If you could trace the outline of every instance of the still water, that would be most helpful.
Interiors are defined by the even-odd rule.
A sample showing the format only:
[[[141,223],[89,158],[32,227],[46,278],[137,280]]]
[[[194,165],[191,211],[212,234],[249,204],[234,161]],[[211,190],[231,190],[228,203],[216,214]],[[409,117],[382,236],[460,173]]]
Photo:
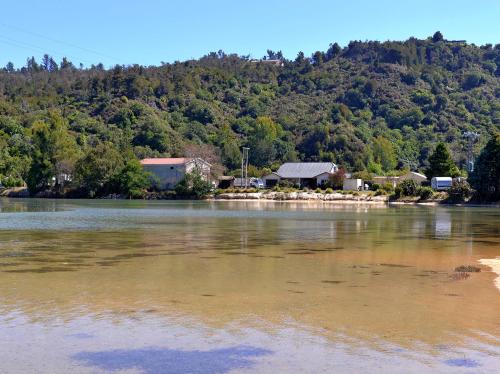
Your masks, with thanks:
[[[0,373],[246,373],[419,372],[500,372],[500,289],[495,286],[496,273],[478,261],[495,264],[500,255],[500,209],[490,208],[396,207],[330,204],[326,203],[78,201],[0,199]],[[482,270],[463,279],[453,272],[458,265],[479,265]]]

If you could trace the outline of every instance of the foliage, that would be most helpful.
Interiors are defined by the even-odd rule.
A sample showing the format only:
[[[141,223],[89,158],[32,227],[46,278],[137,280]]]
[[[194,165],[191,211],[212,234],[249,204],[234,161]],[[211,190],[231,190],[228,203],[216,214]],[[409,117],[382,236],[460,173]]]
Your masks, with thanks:
[[[345,174],[346,172],[344,168],[340,167],[337,171],[337,172],[329,176],[328,185],[333,188],[336,189],[342,189],[345,178]]]
[[[472,190],[468,182],[464,180],[454,180],[450,189],[447,191],[449,196],[448,201],[455,203],[463,202],[468,200],[472,194]]]
[[[88,149],[84,156],[76,163],[74,180],[77,186],[81,188],[87,196],[94,197],[100,190],[104,190],[109,187],[109,183],[113,178],[124,166],[122,157],[118,151],[113,145],[109,144],[100,144],[94,148]]]
[[[8,176],[1,179],[1,185],[6,188],[19,187],[23,186],[23,181],[21,178],[17,178],[12,176]]]
[[[152,184],[151,179],[152,178],[151,174],[145,171],[137,159],[132,159],[128,160],[123,168],[112,178],[111,183],[114,187],[115,191],[126,195],[131,198],[138,198],[143,197],[146,189]]]
[[[419,194],[419,187],[417,183],[413,180],[409,179],[407,179],[398,184],[395,189],[395,193],[397,197],[407,197],[418,196]]]
[[[479,200],[488,201],[500,201],[500,133],[496,133],[490,140],[483,149],[476,161],[474,170],[469,177],[469,181],[476,192],[476,196]]]
[[[392,183],[384,183],[379,189],[387,194],[388,194],[394,191],[395,188],[394,188]]]
[[[194,147],[207,147],[213,157],[214,170],[233,172],[241,166],[241,146],[250,147],[250,163],[261,170],[289,161],[332,161],[352,172],[386,174],[396,168],[424,169],[435,163],[429,157],[438,142],[444,142],[453,153],[453,160],[463,169],[467,156],[466,140],[460,135],[465,131],[476,131],[482,134],[476,147],[480,149],[500,124],[500,45],[477,46],[463,42],[447,41],[439,31],[425,39],[410,38],[404,41],[351,41],[344,49],[334,42],[310,56],[300,53],[295,60],[287,60],[278,52],[269,51],[268,55],[283,61],[283,66],[249,61],[249,57],[221,52],[210,53],[199,59],[147,67],[138,65],[116,66],[106,70],[101,63],[80,69],[65,58],[59,63],[46,54],[40,62],[30,57],[25,66],[17,68],[10,64],[0,71],[0,175],[25,180],[33,193],[52,187],[64,187],[58,176],[74,174],[73,185],[88,193],[113,192],[107,176],[95,175],[96,183],[76,176],[92,174],[82,170],[82,158],[90,162],[89,152],[102,144],[112,144],[124,165],[132,152],[135,158],[154,157],[184,157]],[[459,171],[446,161],[443,169],[452,176]]]
[[[394,169],[397,165],[396,155],[392,144],[389,140],[381,136],[379,136],[373,140],[373,154],[374,160],[377,164],[381,165],[382,169],[386,172]]]
[[[428,186],[424,186],[419,188],[419,195],[421,200],[428,200],[432,198],[434,194],[434,190],[430,187]]]
[[[457,167],[452,159],[450,154],[445,144],[441,142],[436,147],[434,152],[429,158],[429,166],[426,171],[427,178],[430,180],[434,177],[442,176],[451,177],[456,177],[460,175],[460,173]]]
[[[186,174],[184,178],[179,182],[175,188],[176,193],[180,196],[187,197],[192,197],[201,198],[206,196],[210,194],[212,190],[212,187],[209,181],[208,181],[199,173],[193,170],[193,172]]]
[[[45,189],[54,182],[56,186],[60,184],[60,175],[64,174],[71,175],[79,152],[77,148],[75,139],[67,132],[67,123],[61,115],[55,111],[50,111],[45,119],[36,121],[31,128],[32,132],[33,151],[31,164],[28,173],[27,182],[31,195]]]

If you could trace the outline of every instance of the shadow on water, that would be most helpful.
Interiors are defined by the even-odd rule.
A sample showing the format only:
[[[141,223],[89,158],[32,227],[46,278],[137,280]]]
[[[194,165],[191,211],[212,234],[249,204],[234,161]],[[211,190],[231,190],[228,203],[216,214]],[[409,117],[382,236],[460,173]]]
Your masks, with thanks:
[[[449,366],[458,367],[473,368],[481,366],[477,361],[469,359],[450,359],[445,361],[445,364]]]
[[[249,346],[235,346],[235,347],[205,351],[194,350],[190,351],[169,349],[156,347],[149,347],[141,349],[120,349],[107,351],[89,352],[80,352],[71,357],[87,366],[97,367],[109,372],[131,369],[137,369],[147,374],[160,373],[207,373],[225,373],[235,369],[251,368],[256,363],[251,359],[261,356],[271,354],[270,350]]]

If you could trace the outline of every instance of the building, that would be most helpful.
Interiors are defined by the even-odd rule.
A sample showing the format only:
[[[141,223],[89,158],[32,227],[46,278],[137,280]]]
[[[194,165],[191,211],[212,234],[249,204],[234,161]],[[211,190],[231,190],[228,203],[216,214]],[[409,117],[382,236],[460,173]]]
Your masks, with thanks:
[[[400,183],[405,180],[414,180],[418,185],[427,180],[427,177],[420,173],[411,171],[401,176],[375,176],[372,178],[372,182],[382,186],[386,184],[390,184],[394,188]]]
[[[223,189],[231,188],[234,186],[235,178],[234,176],[219,176],[218,179],[218,183],[217,187]]]
[[[363,189],[363,181],[360,179],[344,179],[343,184],[343,190],[350,191],[362,191]]]
[[[374,176],[372,179],[373,183],[377,184],[380,186],[382,186],[386,184],[390,184],[394,189],[399,182],[400,182],[400,178],[396,176]]]
[[[211,165],[207,162],[200,158],[149,158],[141,160],[141,163],[146,171],[150,172],[155,175],[158,179],[157,187],[160,189],[173,189],[180,181],[184,179],[185,175],[197,171],[206,181],[210,180],[210,175]]]
[[[282,67],[284,66],[284,62],[282,60],[278,59],[258,59],[260,60],[255,59],[253,60],[249,60],[253,63],[261,63]]]
[[[411,171],[399,177],[399,182],[403,181],[404,180],[413,180],[418,184],[423,184],[421,183],[427,180],[427,177],[420,173]]]
[[[292,184],[302,187],[315,188],[324,184],[329,180],[330,176],[338,171],[337,165],[331,162],[296,162],[292,163],[286,163],[280,166],[278,170],[262,178],[266,187],[272,187],[281,181],[287,181]]]

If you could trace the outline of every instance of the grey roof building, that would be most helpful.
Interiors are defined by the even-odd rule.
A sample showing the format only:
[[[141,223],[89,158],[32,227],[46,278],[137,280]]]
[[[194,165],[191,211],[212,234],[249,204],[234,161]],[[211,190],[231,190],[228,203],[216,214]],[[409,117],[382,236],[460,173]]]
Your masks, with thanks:
[[[267,187],[271,187],[281,180],[287,180],[302,187],[306,186],[309,187],[315,187],[323,184],[328,180],[330,176],[338,171],[337,165],[332,162],[291,162],[289,163],[285,163],[275,172],[263,177],[263,179]]]
[[[295,179],[299,178],[304,179],[312,178],[316,177],[321,174],[326,173],[334,173],[337,171],[337,167],[334,163],[330,162],[296,162],[292,163],[286,163],[282,164],[276,173],[282,178],[289,179]]]

